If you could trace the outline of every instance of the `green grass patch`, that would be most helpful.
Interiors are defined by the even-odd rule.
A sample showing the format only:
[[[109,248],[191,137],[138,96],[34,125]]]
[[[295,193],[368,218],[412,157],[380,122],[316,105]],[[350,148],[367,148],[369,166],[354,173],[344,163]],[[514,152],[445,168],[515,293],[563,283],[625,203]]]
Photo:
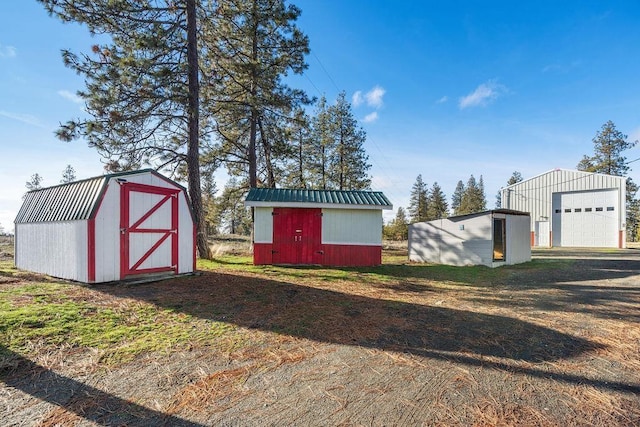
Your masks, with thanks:
[[[235,327],[226,323],[197,318],[171,309],[158,307],[153,304],[130,300],[122,301],[107,307],[87,301],[79,300],[74,294],[78,289],[73,285],[43,284],[31,284],[0,291],[0,346],[12,351],[25,354],[35,343],[44,347],[55,347],[64,344],[101,350],[101,363],[114,364],[130,360],[137,355],[148,352],[164,352],[192,345],[216,345],[217,338],[234,331]]]
[[[386,284],[409,280],[418,280],[436,282],[453,283],[463,285],[485,285],[505,282],[516,272],[538,271],[567,268],[576,261],[564,259],[546,259],[536,260],[526,263],[495,268],[490,268],[483,266],[471,266],[463,267],[435,264],[408,262],[404,256],[385,256],[382,265],[373,267],[333,267],[311,266],[275,266],[271,265],[253,266],[251,257],[243,256],[226,255],[212,260],[198,260],[198,268],[202,270],[217,271],[234,271],[255,273],[281,281],[296,283],[312,282],[316,283],[346,281],[357,283],[369,283]]]

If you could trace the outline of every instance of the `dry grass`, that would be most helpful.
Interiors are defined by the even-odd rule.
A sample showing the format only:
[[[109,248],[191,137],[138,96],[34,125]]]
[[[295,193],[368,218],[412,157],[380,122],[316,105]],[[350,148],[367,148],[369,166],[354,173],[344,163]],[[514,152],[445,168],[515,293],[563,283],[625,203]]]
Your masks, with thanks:
[[[87,343],[73,346],[31,342],[12,359],[27,358],[48,369],[94,378],[113,370],[112,389],[126,388],[135,402],[166,414],[212,424],[243,416],[249,424],[311,424],[360,425],[364,424],[495,425],[563,425],[628,426],[640,424],[640,260],[539,260],[529,264],[492,270],[409,264],[401,246],[385,248],[385,264],[381,268],[342,269],[251,266],[245,256],[221,255],[215,263],[201,263],[203,275],[135,286],[99,286],[55,285],[46,300],[52,303],[73,302],[113,312],[126,324],[135,324],[137,316],[152,309],[157,321],[172,328],[174,340],[162,341],[162,328],[153,333],[166,348],[138,346],[133,358],[114,364],[98,356],[104,350]],[[41,416],[42,425],[71,424],[102,408],[83,399],[72,399]],[[28,379],[24,361],[5,366],[3,377],[19,388],[18,374]],[[40,301],[32,292],[12,292],[12,307],[32,306]],[[151,362],[163,366],[161,375],[134,376],[140,383],[122,383]],[[16,282],[0,284],[0,290],[30,287],[32,277],[14,276]],[[228,325],[204,339],[202,331],[212,325]],[[170,362],[168,356],[183,349],[179,360]],[[182,331],[196,337],[182,342]]]

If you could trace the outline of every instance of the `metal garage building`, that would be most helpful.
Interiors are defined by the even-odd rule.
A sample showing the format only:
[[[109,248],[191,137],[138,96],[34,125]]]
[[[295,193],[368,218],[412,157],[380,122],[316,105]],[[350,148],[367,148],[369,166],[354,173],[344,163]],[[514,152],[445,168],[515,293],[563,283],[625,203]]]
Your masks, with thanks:
[[[551,247],[600,247],[623,248],[626,244],[625,228],[626,214],[625,206],[626,194],[626,180],[622,177],[572,170],[556,169],[501,189],[502,208],[514,209],[531,213],[530,237],[532,246]]]
[[[529,226],[530,222],[529,213],[502,209],[488,211],[411,224],[409,228],[409,260],[417,262],[428,262],[458,266],[481,265],[496,267],[531,261],[531,248],[529,242]]]
[[[392,209],[392,205],[382,192],[254,188],[249,191],[244,205],[254,207],[254,264],[299,264],[337,266],[372,266],[381,264],[382,240],[382,209]]]
[[[28,192],[15,221],[15,267],[61,278],[88,283],[107,282],[158,274],[177,274],[193,272],[195,267],[194,225],[190,206],[184,187],[152,170],[143,170],[107,175]]]

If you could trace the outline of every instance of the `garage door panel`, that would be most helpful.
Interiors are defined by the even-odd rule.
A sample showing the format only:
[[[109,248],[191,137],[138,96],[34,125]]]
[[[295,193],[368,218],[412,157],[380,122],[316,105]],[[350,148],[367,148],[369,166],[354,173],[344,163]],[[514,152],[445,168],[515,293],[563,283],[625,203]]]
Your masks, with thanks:
[[[553,246],[588,247],[618,247],[618,190],[604,190],[602,191],[559,193],[554,193],[552,197],[553,208],[552,212]]]

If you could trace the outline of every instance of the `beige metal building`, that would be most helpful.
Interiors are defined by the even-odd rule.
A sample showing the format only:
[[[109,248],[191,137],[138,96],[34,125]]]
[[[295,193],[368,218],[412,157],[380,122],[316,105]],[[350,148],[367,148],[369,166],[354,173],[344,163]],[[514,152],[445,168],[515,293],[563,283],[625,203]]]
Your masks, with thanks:
[[[623,248],[626,244],[625,230],[626,212],[625,206],[626,196],[626,180],[622,177],[572,170],[556,169],[501,189],[502,208],[529,212],[531,217],[531,245],[543,247],[600,247]]]

